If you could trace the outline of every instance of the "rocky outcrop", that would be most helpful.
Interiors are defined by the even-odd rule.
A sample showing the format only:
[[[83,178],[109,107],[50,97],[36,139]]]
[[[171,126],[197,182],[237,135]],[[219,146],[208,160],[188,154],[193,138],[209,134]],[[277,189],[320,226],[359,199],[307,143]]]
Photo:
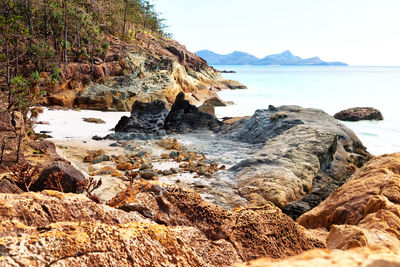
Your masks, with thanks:
[[[164,102],[160,101],[156,101],[148,103],[141,102],[136,100],[132,107],[131,116],[129,117],[123,116],[115,127],[115,132],[129,132],[144,133],[160,135],[165,135],[164,125],[164,121],[168,113]]]
[[[315,228],[324,227],[330,230],[327,240],[327,245],[331,248],[346,249],[354,247],[367,246],[374,248],[380,248],[385,247],[394,250],[400,250],[400,234],[398,230],[400,227],[400,207],[399,203],[400,173],[400,154],[394,154],[390,155],[384,155],[373,159],[351,177],[349,181],[339,188],[324,201],[311,211],[304,214],[296,221],[307,228]]]
[[[63,80],[59,85],[55,84],[48,88],[44,104],[62,106],[70,108],[74,107],[104,110],[111,110],[128,111],[135,101],[149,102],[159,100],[166,102],[168,106],[172,104],[176,95],[180,92],[188,93],[188,99],[194,104],[199,104],[208,99],[217,97],[216,92],[223,89],[247,88],[240,83],[223,79],[217,71],[211,67],[203,60],[175,41],[162,37],[155,37],[149,34],[140,36],[141,40],[137,42],[125,43],[110,37],[110,47],[107,58],[96,61],[93,67],[88,63],[70,63],[62,72]]]
[[[267,201],[271,201],[276,205],[283,208],[284,212],[295,218],[305,212],[316,206],[347,179],[355,170],[363,165],[370,157],[366,149],[352,131],[321,110],[313,109],[306,109],[295,106],[284,106],[276,108],[271,106],[268,110],[257,110],[250,119],[244,119],[232,124],[226,129],[222,133],[232,139],[254,144],[261,143],[263,147],[249,159],[241,162],[230,168],[235,172],[239,193],[251,202],[261,204]]]
[[[339,120],[346,121],[350,121],[371,120],[383,120],[383,118],[382,114],[379,110],[369,107],[355,107],[357,108],[353,108],[347,109],[335,114],[334,117],[335,118]]]
[[[188,226],[197,228],[203,232],[207,238],[214,241],[221,240],[230,241],[242,260],[246,261],[267,255],[274,258],[278,258],[296,254],[315,247],[323,247],[324,245],[316,239],[311,239],[287,216],[274,206],[270,204],[262,207],[251,209],[239,209],[235,211],[229,211],[204,201],[195,191],[173,186],[162,188],[158,186],[148,186],[146,192],[141,192],[135,187],[122,193],[115,199],[111,201],[112,205],[129,212],[135,211],[160,224],[170,226]],[[121,199],[123,195],[128,196]],[[134,195],[136,191],[140,192]]]
[[[53,191],[44,191],[40,193],[26,193],[18,195],[0,194],[0,217],[2,224],[0,231],[0,241],[2,245],[2,255],[0,265],[15,266],[27,265],[31,266],[46,265],[63,266],[67,265],[82,266],[104,265],[109,266],[145,266],[155,264],[170,266],[227,266],[261,256],[269,255],[275,258],[299,253],[311,248],[324,246],[318,241],[308,238],[300,227],[278,209],[270,205],[263,208],[227,211],[203,201],[197,193],[173,187],[163,188],[149,186],[152,188],[140,192],[117,209],[95,203],[82,195],[60,193]]]
[[[206,113],[201,112],[196,106],[190,104],[188,100],[185,100],[185,94],[181,92],[176,97],[174,104],[173,104],[169,113],[165,120],[164,129],[168,132],[180,133],[184,133],[191,132],[197,130],[203,130],[218,131],[223,122],[221,122],[211,115]]]
[[[317,249],[306,252],[300,255],[278,260],[267,258],[257,260],[243,264],[237,264],[236,267],[263,267],[267,266],[272,267],[290,267],[313,266],[336,267],[346,266],[347,267],[373,267],[396,266],[400,265],[400,256],[397,252],[381,250],[373,250],[365,248],[352,249],[352,250],[345,251],[335,250],[337,251]]]

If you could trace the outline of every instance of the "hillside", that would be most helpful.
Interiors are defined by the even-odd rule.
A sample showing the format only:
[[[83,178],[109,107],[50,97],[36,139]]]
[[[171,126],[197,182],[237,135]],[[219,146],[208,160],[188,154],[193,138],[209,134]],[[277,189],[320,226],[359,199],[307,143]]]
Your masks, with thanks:
[[[192,103],[199,104],[210,98],[216,97],[217,90],[232,88],[246,88],[239,83],[225,80],[203,60],[172,39],[165,29],[163,21],[148,0],[125,1],[121,0],[110,2],[104,0],[84,1],[51,0],[43,1],[36,0],[24,1],[0,1],[0,87],[1,91],[19,92],[24,93],[35,88],[41,91],[42,100],[40,104],[73,108],[79,108],[105,110],[129,110],[135,100],[148,101],[159,99],[170,105],[179,92],[185,92]],[[9,99],[17,101],[15,95]]]
[[[289,50],[287,50],[279,54],[269,55],[261,59],[247,53],[236,51],[226,55],[221,55],[208,50],[203,50],[196,52],[197,55],[206,60],[208,64],[213,65],[296,65],[300,66],[304,65],[321,66],[347,66],[347,64],[342,62],[328,62],[322,61],[319,57],[315,57],[304,59],[298,56],[293,55]]]

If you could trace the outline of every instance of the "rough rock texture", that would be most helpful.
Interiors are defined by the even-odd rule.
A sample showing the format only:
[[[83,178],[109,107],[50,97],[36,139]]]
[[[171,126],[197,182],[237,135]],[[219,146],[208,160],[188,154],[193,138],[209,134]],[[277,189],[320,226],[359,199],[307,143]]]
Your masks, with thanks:
[[[341,111],[340,112],[335,114],[334,117],[335,118],[339,120],[346,121],[350,121],[371,120],[383,120],[383,117],[380,111],[376,109],[369,107],[355,107],[357,108],[352,108]]]
[[[237,267],[262,267],[266,266],[273,267],[295,267],[316,266],[333,267],[335,266],[340,267],[344,266],[349,267],[392,267],[400,265],[400,255],[396,252],[373,250],[365,248],[358,248],[346,251],[337,251],[317,249],[306,252],[300,255],[278,260],[267,258],[257,260],[247,263],[234,265]]]
[[[129,117],[123,116],[115,127],[115,132],[134,132],[154,134],[161,135],[165,135],[164,125],[164,121],[168,113],[164,102],[160,101],[156,101],[148,103],[141,102],[136,100],[132,106],[131,116]]]
[[[137,188],[130,188],[110,202],[115,206],[127,211],[135,211],[160,224],[170,226],[187,226],[194,227],[200,230],[212,241],[225,240],[231,243],[242,260],[246,261],[264,256],[268,256],[276,258],[297,254],[309,249],[317,247],[325,247],[319,240],[307,237],[303,230],[277,208],[270,204],[255,209],[239,209],[235,211],[228,211],[220,207],[210,204],[202,199],[199,194],[191,190],[170,186],[163,188],[153,186],[145,192],[140,191],[136,194]]]
[[[50,177],[51,180],[51,175],[55,175],[57,173],[62,173],[61,182],[62,187],[64,192],[69,193],[80,193],[84,190],[78,186],[78,183],[83,181],[85,178],[83,174],[79,171],[75,169],[72,165],[64,162],[56,162],[51,165],[47,167],[41,172],[38,180],[32,185],[31,190],[34,191],[39,191],[47,189],[45,182]]]
[[[219,129],[223,122],[221,122],[211,115],[206,113],[201,112],[196,106],[190,104],[188,100],[185,100],[185,94],[181,92],[176,97],[174,104],[173,104],[169,113],[165,120],[164,129],[168,132],[187,133],[196,130],[208,130],[215,131]]]
[[[295,218],[317,205],[346,180],[355,170],[363,165],[370,157],[366,149],[352,131],[347,128],[332,117],[320,110],[314,109],[307,109],[295,106],[284,106],[276,108],[271,106],[268,110],[257,110],[250,119],[244,119],[232,124],[221,133],[233,139],[254,144],[259,143],[263,144],[262,148],[249,159],[243,161],[230,168],[235,174],[240,194],[252,202],[258,204],[269,201],[280,207],[284,207],[284,212]],[[290,202],[298,201],[287,206]]]
[[[222,89],[241,88],[247,88],[240,83],[223,79],[217,71],[211,67],[202,59],[190,52],[176,41],[162,37],[155,37],[151,35],[139,35],[137,41],[126,43],[110,38],[110,47],[107,58],[103,61],[96,62],[91,74],[91,65],[87,63],[71,63],[62,71],[63,79],[61,84],[48,88],[44,104],[62,106],[70,108],[74,107],[104,110],[113,110],[128,111],[135,101],[150,102],[156,100],[162,100],[169,105],[173,103],[175,96],[180,92],[188,93],[188,99],[194,104],[199,104],[210,98],[217,97],[216,92]]]
[[[166,189],[141,191],[137,196],[136,209],[147,217],[159,221],[163,217],[164,224],[157,224],[134,211],[133,199],[120,207],[131,211],[128,212],[95,203],[82,195],[60,193],[53,191],[44,191],[40,193],[25,193],[17,195],[0,194],[0,241],[2,254],[0,266],[42,266],[46,265],[65,266],[91,266],[96,265],[117,266],[230,266],[235,263],[268,255],[278,257],[297,254],[311,248],[322,246],[319,242],[306,237],[302,228],[272,205],[252,210],[227,211],[203,201],[197,193],[176,188],[170,187]],[[146,212],[146,207],[153,209]],[[140,204],[145,208],[139,208]]]
[[[307,228],[312,228],[325,227],[331,230],[327,238],[327,245],[331,248],[348,249],[348,248],[364,246],[375,247],[385,247],[395,250],[400,250],[400,162],[400,154],[393,154],[391,155],[384,155],[373,159],[357,172],[353,174],[349,181],[338,189],[323,202],[314,209],[298,218],[299,223]]]

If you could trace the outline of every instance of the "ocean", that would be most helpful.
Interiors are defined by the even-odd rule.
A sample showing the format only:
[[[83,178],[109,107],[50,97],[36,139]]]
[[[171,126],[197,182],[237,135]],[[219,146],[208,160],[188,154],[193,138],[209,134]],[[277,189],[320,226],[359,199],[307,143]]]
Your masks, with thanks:
[[[231,70],[237,73],[222,73],[224,78],[240,81],[249,88],[245,90],[225,90],[219,93],[220,97],[226,101],[234,101],[234,105],[216,108],[217,117],[252,115],[256,109],[264,109],[271,105],[277,106],[284,105],[296,105],[304,107],[321,109],[331,115],[348,108],[355,107],[373,107],[379,109],[385,117],[383,121],[342,122],[348,127],[353,130],[372,154],[377,155],[389,153],[400,152],[400,114],[399,110],[400,92],[400,67],[360,67],[338,66],[213,66],[219,70]]]

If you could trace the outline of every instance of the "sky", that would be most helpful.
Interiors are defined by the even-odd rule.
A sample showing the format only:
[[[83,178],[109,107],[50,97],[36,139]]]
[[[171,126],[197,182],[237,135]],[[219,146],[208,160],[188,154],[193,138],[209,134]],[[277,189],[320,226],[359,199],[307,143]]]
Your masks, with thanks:
[[[227,54],[237,50],[249,53],[261,58],[267,55],[278,53],[289,50],[294,54],[305,58],[317,56],[326,61],[342,61],[355,66],[400,66],[400,0],[152,0],[156,9],[166,21],[173,38],[183,44],[191,51],[195,52],[199,50],[206,49],[222,54]]]

